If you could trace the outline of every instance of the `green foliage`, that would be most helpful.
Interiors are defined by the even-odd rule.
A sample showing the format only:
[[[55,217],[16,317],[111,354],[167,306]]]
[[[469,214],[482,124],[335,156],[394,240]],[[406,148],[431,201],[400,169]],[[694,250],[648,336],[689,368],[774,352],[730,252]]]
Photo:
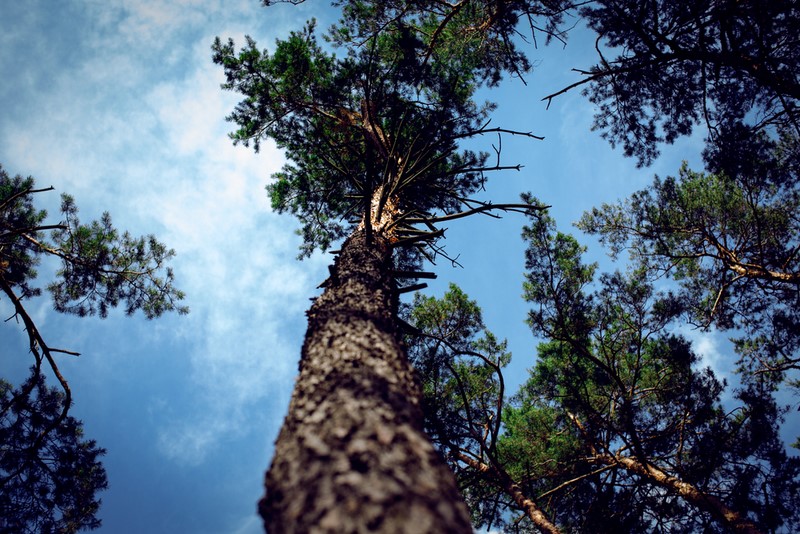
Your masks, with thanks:
[[[0,273],[11,284],[19,288],[22,297],[29,297],[37,295],[41,292],[28,283],[38,275],[34,267],[39,263],[39,256],[36,252],[22,236],[27,232],[37,239],[39,235],[36,229],[40,227],[46,216],[46,211],[34,209],[32,194],[25,193],[34,189],[34,178],[10,177],[0,165],[0,237]]]
[[[462,445],[464,441],[474,439],[468,426],[474,424],[479,426],[497,418],[497,396],[502,386],[494,374],[509,362],[511,356],[505,352],[506,343],[498,341],[484,326],[479,308],[474,301],[470,301],[460,288],[452,284],[442,300],[417,294],[411,307],[405,313],[409,322],[421,332],[408,340],[408,355],[422,379],[428,433],[445,448]]]
[[[715,144],[740,131],[746,123],[748,131],[773,129],[797,131],[797,107],[800,91],[796,76],[800,59],[800,45],[796,39],[800,26],[795,0],[763,2],[736,2],[715,0],[667,1],[601,0],[580,9],[580,14],[616,55],[613,59],[602,56],[597,64],[585,72],[589,86],[586,93],[598,109],[593,126],[614,144],[622,144],[626,155],[636,157],[640,165],[649,163],[658,155],[658,145],[663,142],[671,143],[680,136],[689,135],[696,124],[703,121],[708,125],[711,152],[718,150]]]
[[[495,106],[474,101],[475,91],[483,85],[497,85],[503,71],[527,71],[528,64],[505,33],[524,13],[534,15],[522,2],[507,3],[467,2],[456,7],[421,3],[344,1],[342,20],[325,35],[331,46],[344,50],[344,57],[335,56],[317,41],[314,20],[284,40],[278,40],[272,53],[259,50],[251,37],[238,53],[232,40],[225,42],[217,38],[213,46],[213,60],[224,68],[226,81],[222,88],[240,93],[243,99],[227,118],[239,127],[230,137],[257,150],[264,139],[272,139],[290,160],[267,187],[275,210],[295,214],[301,222],[302,257],[319,248],[325,250],[330,244],[348,234],[372,208],[376,194],[381,209],[390,198],[397,220],[408,224],[436,213],[454,214],[469,206],[469,197],[484,184],[484,171],[501,169],[499,157],[496,165],[488,164],[488,154],[460,149],[461,140],[498,129],[487,129],[489,112]],[[550,29],[560,20],[560,11],[542,8]]]
[[[473,510],[473,521],[476,527],[496,525],[503,520],[494,501],[503,494],[477,472],[464,464],[460,457],[465,456],[484,464],[491,464],[496,454],[496,444],[501,428],[504,383],[501,371],[511,360],[504,341],[500,341],[484,327],[479,306],[453,284],[441,299],[416,294],[413,304],[405,309],[402,314],[418,331],[407,337],[409,357],[419,374],[423,385],[423,403],[425,429],[456,474],[464,497]],[[506,502],[503,507],[511,506]]]
[[[227,83],[222,87],[239,92],[245,97],[228,119],[240,126],[232,136],[236,142],[253,143],[257,150],[262,139],[271,138],[285,151],[290,162],[276,174],[268,188],[274,209],[294,214],[301,220],[305,256],[316,248],[324,249],[348,231],[347,219],[359,220],[367,200],[383,184],[398,198],[403,212],[424,213],[434,210],[452,210],[459,205],[456,197],[469,195],[479,187],[486,156],[468,151],[456,153],[456,140],[478,128],[487,111],[472,104],[469,71],[447,81],[403,57],[413,56],[416,43],[407,39],[401,27],[390,28],[341,59],[324,51],[317,42],[313,20],[301,31],[292,33],[287,40],[278,41],[273,54],[258,50],[254,41],[248,38],[246,46],[237,55],[232,39],[224,45],[218,38],[214,45],[214,60],[225,68]]]
[[[725,329],[739,329],[745,333],[737,342],[744,367],[753,366],[779,374],[798,368],[800,291],[800,258],[797,253],[800,242],[800,220],[797,216],[800,204],[795,163],[774,147],[759,160],[743,159],[735,166],[741,171],[736,175],[695,173],[684,166],[677,178],[656,179],[650,188],[634,193],[625,201],[596,208],[584,215],[578,227],[600,237],[614,256],[628,249],[634,263],[653,277],[669,275],[680,283],[682,301],[687,304],[693,323],[706,327],[713,325]]]
[[[672,332],[685,309],[682,297],[655,291],[645,269],[595,276],[595,266],[582,263],[583,249],[573,237],[557,231],[554,221],[545,214],[532,220],[523,233],[528,241],[525,297],[536,306],[528,318],[534,333],[545,337],[527,382],[509,399],[505,398],[503,369],[511,359],[503,344],[485,330],[478,305],[454,285],[441,299],[417,295],[403,315],[419,332],[408,338],[409,354],[423,382],[426,430],[456,473],[476,527],[529,531],[536,528],[508,494],[505,476],[566,532],[723,532],[725,527],[698,502],[682,496],[665,483],[623,465],[622,457],[647,465],[752,519],[765,531],[791,530],[800,523],[800,460],[788,456],[777,433],[786,411],[775,403],[773,381],[750,381],[734,392],[735,409],[725,408],[720,399],[726,385],[701,365],[688,340]]]
[[[164,265],[174,256],[174,251],[168,249],[153,236],[135,238],[114,228],[109,213],[104,213],[100,221],[94,221],[87,225],[79,223],[75,201],[68,195],[62,195],[61,212],[62,220],[57,224],[45,226],[46,211],[34,209],[34,196],[51,189],[36,190],[33,178],[10,177],[0,166],[0,277],[23,299],[40,294],[40,290],[31,285],[37,274],[34,268],[44,255],[59,258],[61,265],[54,282],[48,285],[56,310],[81,316],[98,314],[104,318],[110,309],[124,302],[128,315],[141,309],[147,318],[155,318],[168,311],[188,312],[188,308],[177,304],[185,296],[173,286],[173,271]]]
[[[573,5],[569,2],[554,0],[541,1],[517,0],[498,2],[490,0],[471,0],[454,3],[396,0],[377,2],[367,2],[360,0],[341,0],[333,4],[343,6],[343,21],[334,34],[336,42],[363,42],[392,21],[402,19],[407,31],[425,46],[424,53],[433,58],[435,67],[457,76],[465,72],[477,72],[477,79],[492,86],[497,85],[505,72],[521,77],[531,69],[530,60],[519,50],[518,42],[526,38],[518,29],[521,22],[529,24],[532,39],[536,40],[538,35],[543,35],[546,44],[555,39],[563,41],[567,33],[561,29],[565,14]]]
[[[37,534],[47,532],[73,533],[81,530],[99,528],[100,520],[96,517],[100,504],[97,493],[107,488],[106,473],[99,459],[105,452],[92,440],[84,439],[81,421],[66,416],[41,442],[38,437],[60,416],[64,395],[55,389],[46,386],[43,375],[33,367],[31,375],[22,387],[15,389],[7,382],[0,379],[0,442],[2,449],[0,456],[0,532]]]
[[[775,405],[771,388],[752,383],[735,392],[740,406],[732,412],[725,412],[719,399],[724,387],[709,369],[702,369],[687,340],[670,332],[685,306],[683,297],[654,292],[647,269],[601,276],[596,291],[589,292],[592,276],[581,262],[581,252],[574,240],[558,232],[553,222],[541,217],[524,230],[530,245],[527,252],[525,298],[536,305],[528,318],[534,332],[549,340],[539,346],[539,359],[527,384],[514,399],[515,407],[506,409],[506,431],[517,460],[552,457],[561,469],[555,473],[529,466],[517,477],[534,481],[530,493],[543,493],[554,487],[562,489],[549,495],[554,516],[569,527],[591,532],[715,530],[709,517],[654,482],[603,460],[629,455],[698,488],[701,492],[715,496],[769,530],[797,524],[796,506],[772,507],[775,498],[796,504],[800,498],[800,461],[788,457],[777,433],[784,413]],[[526,451],[525,428],[530,421],[546,421],[551,427],[544,435],[567,435],[576,440],[559,455],[531,440]],[[558,414],[541,417],[543,406]]]
[[[64,228],[53,231],[53,247],[44,251],[53,253],[62,259],[62,267],[57,274],[57,281],[48,285],[57,311],[76,314],[81,316],[98,314],[105,318],[109,310],[124,302],[126,313],[130,315],[140,309],[149,320],[165,313],[173,310],[185,315],[189,309],[176,303],[184,298],[183,292],[175,288],[173,271],[165,264],[175,255],[174,250],[168,249],[152,235],[135,238],[127,232],[120,233],[113,225],[109,213],[104,213],[99,221],[94,221],[87,225],[82,225],[77,217],[78,210],[71,196],[62,195],[61,213],[65,219]]]
[[[173,286],[173,273],[165,264],[175,254],[152,236],[136,238],[115,229],[108,214],[86,226],[79,221],[74,199],[62,194],[61,221],[55,224],[45,224],[47,213],[34,207],[35,196],[53,188],[36,189],[33,178],[11,177],[0,166],[0,288],[24,326],[35,363],[30,378],[17,389],[0,379],[0,532],[75,532],[99,527],[100,521],[96,516],[100,503],[94,495],[107,487],[105,472],[98,458],[105,453],[93,441],[82,438],[82,423],[67,415],[71,404],[71,391],[52,354],[69,351],[50,347],[25,307],[27,300],[42,293],[35,285],[37,274],[35,268],[43,257],[55,258],[62,265],[48,287],[56,310],[81,316],[98,314],[104,318],[110,309],[124,302],[128,315],[141,309],[147,318],[157,317],[168,311],[188,312],[188,308],[177,304],[184,295]],[[45,384],[41,365],[46,361],[64,392],[49,388]]]
[[[574,237],[555,231],[555,220],[545,213],[531,220],[530,225],[523,228],[523,237],[529,240],[531,245],[526,253],[526,267],[532,274],[526,275],[526,281],[523,286],[527,300],[540,306],[530,312],[530,320],[542,324],[549,320],[564,324],[585,324],[589,319],[587,311],[591,303],[586,300],[583,289],[593,279],[597,264],[584,265],[580,259],[586,248],[581,246]],[[522,199],[529,204],[537,204],[538,200],[526,193]],[[546,306],[554,298],[559,304],[558,308]],[[553,313],[557,313],[558,317],[547,317]]]

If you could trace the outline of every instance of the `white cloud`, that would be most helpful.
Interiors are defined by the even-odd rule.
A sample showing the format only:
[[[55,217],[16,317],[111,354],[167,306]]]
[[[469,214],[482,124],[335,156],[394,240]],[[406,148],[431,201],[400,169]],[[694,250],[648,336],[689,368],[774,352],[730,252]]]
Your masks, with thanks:
[[[730,385],[738,384],[738,378],[735,372],[735,366],[736,356],[733,351],[732,343],[724,335],[714,331],[707,332],[687,326],[679,328],[679,333],[688,339],[692,345],[692,349],[699,357],[698,368],[710,368],[719,380],[724,380]],[[724,395],[727,399],[731,394],[730,386]]]
[[[226,135],[231,126],[223,120],[236,102],[236,96],[221,91],[222,70],[211,62],[209,48],[217,29],[202,26],[212,19],[222,35],[234,34],[258,3],[243,0],[235,5],[220,2],[139,0],[112,4],[96,1],[82,6],[99,29],[81,40],[82,58],[74,70],[54,76],[50,87],[37,94],[23,122],[0,125],[1,156],[14,164],[14,171],[39,176],[40,182],[74,194],[86,219],[97,217],[102,209],[109,209],[117,225],[137,233],[154,233],[178,252],[174,265],[178,284],[187,294],[192,313],[179,321],[177,335],[190,345],[192,413],[170,412],[174,419],[155,436],[163,453],[176,460],[197,464],[223,440],[252,430],[250,409],[274,398],[285,407],[296,367],[307,299],[322,276],[323,257],[299,264],[295,259],[298,243],[291,217],[272,214],[263,186],[269,175],[284,163],[280,152],[266,144],[258,155],[243,147],[233,147]]]
[[[722,367],[725,360],[720,350],[719,341],[716,337],[709,333],[705,333],[693,330],[694,334],[690,337],[693,339],[693,345],[694,349],[701,359],[701,366],[710,368],[719,376],[727,375],[727,371]]]
[[[153,183],[141,206],[147,206],[166,231],[165,238],[181,252],[176,268],[199,312],[191,320],[193,329],[203,332],[203,339],[192,356],[192,379],[203,393],[198,414],[178,414],[176,423],[162,430],[158,442],[168,457],[198,463],[215,447],[221,437],[244,432],[253,427],[245,409],[270,394],[288,395],[299,347],[288,342],[289,325],[301,322],[314,275],[320,263],[299,264],[293,259],[298,242],[291,233],[291,219],[268,212],[268,200],[263,188],[267,176],[278,169],[284,161],[281,154],[267,144],[258,156],[243,147],[234,148],[226,135],[229,125],[222,120],[234,101],[219,90],[220,75],[197,54],[195,69],[180,82],[159,85],[146,98],[172,151],[171,158],[192,172],[165,183]]]

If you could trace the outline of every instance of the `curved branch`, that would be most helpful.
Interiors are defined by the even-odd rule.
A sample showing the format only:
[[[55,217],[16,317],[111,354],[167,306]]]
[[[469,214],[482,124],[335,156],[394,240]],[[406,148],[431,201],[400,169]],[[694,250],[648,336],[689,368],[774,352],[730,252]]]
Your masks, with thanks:
[[[66,419],[72,400],[71,390],[68,383],[60,371],[51,353],[58,352],[78,356],[78,353],[59,349],[53,349],[48,346],[22,303],[6,280],[0,276],[0,287],[11,301],[15,309],[16,314],[22,318],[29,339],[30,349],[37,360],[37,367],[41,364],[41,356],[38,349],[40,349],[61,386],[64,392],[64,397],[62,410],[58,417],[38,435],[30,449],[38,449],[47,435]]]
[[[19,191],[3,201],[0,205],[0,209],[4,209],[11,203],[17,199],[24,196],[37,193],[51,191],[56,189],[52,186],[46,188],[36,189],[29,188],[29,189]]]

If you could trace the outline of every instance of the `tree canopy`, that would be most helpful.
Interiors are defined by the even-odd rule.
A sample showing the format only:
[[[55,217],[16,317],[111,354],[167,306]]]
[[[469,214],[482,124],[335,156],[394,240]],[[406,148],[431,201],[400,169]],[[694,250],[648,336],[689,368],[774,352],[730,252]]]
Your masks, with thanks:
[[[44,532],[74,533],[82,530],[99,528],[100,522],[97,516],[101,503],[97,493],[107,488],[106,473],[99,458],[106,452],[93,441],[83,437],[82,423],[69,415],[54,426],[61,416],[65,395],[56,388],[46,386],[43,373],[33,370],[25,383],[16,389],[0,378],[0,441],[2,448],[0,459],[0,531],[36,534]],[[40,445],[32,447],[37,441]]]
[[[464,150],[458,144],[465,139],[489,133],[511,133],[533,137],[529,132],[513,132],[488,126],[492,104],[474,101],[475,90],[484,85],[496,86],[505,70],[527,70],[527,62],[512,46],[507,35],[493,24],[498,20],[491,3],[464,4],[464,9],[454,11],[426,8],[422,4],[346,2],[340,24],[333,27],[325,39],[346,51],[340,58],[318,43],[314,21],[277,43],[274,52],[260,51],[251,38],[237,54],[233,40],[214,43],[214,61],[224,67],[227,80],[223,88],[241,93],[244,97],[228,119],[239,127],[231,136],[235,142],[252,143],[257,150],[262,139],[272,139],[285,151],[289,162],[268,187],[274,209],[296,215],[302,224],[303,256],[345,236],[363,220],[370,227],[370,211],[380,215],[388,204],[393,216],[397,240],[426,241],[431,260],[440,251],[433,243],[442,233],[427,226],[470,213],[499,208],[469,198],[483,185],[486,171],[519,167],[502,165],[499,147],[492,162],[489,153]],[[545,12],[551,26],[561,14]],[[484,22],[491,31],[476,31],[473,25]]]
[[[685,303],[678,295],[657,292],[643,270],[596,276],[596,265],[582,263],[584,249],[572,236],[558,232],[552,219],[541,216],[524,229],[528,248],[525,298],[534,306],[528,319],[534,332],[544,338],[529,378],[515,394],[505,391],[503,371],[511,356],[482,323],[479,306],[453,285],[442,299],[418,296],[404,315],[418,330],[409,337],[409,354],[424,381],[426,428],[455,471],[477,527],[524,531],[530,527],[543,532],[703,532],[792,530],[798,525],[797,505],[800,498],[800,461],[787,454],[777,432],[786,410],[775,403],[769,381],[750,381],[733,391],[734,404],[721,402],[727,385],[700,363],[689,341],[677,333]]]
[[[609,529],[670,531],[720,528],[770,530],[796,524],[795,504],[780,509],[775,503],[795,503],[800,496],[797,458],[788,456],[778,434],[786,410],[776,404],[770,380],[746,382],[735,391],[736,407],[723,405],[720,398],[724,385],[709,369],[698,368],[699,360],[688,341],[675,332],[687,303],[681,295],[655,291],[650,272],[640,266],[627,274],[603,274],[595,291],[589,291],[596,267],[582,263],[583,249],[572,236],[557,232],[553,221],[543,217],[535,221],[523,233],[528,241],[525,296],[534,306],[528,319],[534,332],[549,340],[539,347],[539,360],[519,399],[530,406],[531,397],[562,408],[562,424],[583,441],[580,462],[588,462],[593,469],[607,466],[613,471],[596,475],[592,499],[614,498],[611,502],[595,501],[599,515],[582,524],[596,525],[602,520],[602,507],[611,507],[619,516],[613,514]],[[586,520],[583,511],[595,507],[580,503],[575,510],[580,520]],[[618,527],[613,527],[613,516],[622,521]],[[706,526],[712,519],[718,527]]]
[[[36,268],[45,257],[55,259],[61,264],[48,286],[55,311],[81,316],[94,315],[106,317],[110,309],[124,304],[128,316],[140,309],[149,320],[170,311],[188,313],[188,308],[179,304],[185,295],[173,285],[173,271],[165,265],[175,254],[152,236],[135,238],[114,228],[109,213],[104,213],[99,221],[81,224],[74,198],[64,194],[61,198],[61,219],[54,223],[47,223],[47,212],[36,207],[36,196],[51,191],[52,187],[37,189],[33,177],[11,176],[0,166],[0,289],[12,306],[14,319],[21,323],[28,339],[28,348],[34,359],[29,378],[17,389],[3,380],[0,407],[0,432],[4,450],[0,460],[0,509],[7,528],[23,532],[75,532],[84,528],[97,528],[101,522],[95,517],[100,504],[95,494],[106,487],[105,472],[98,458],[105,452],[92,441],[83,439],[81,422],[67,415],[73,401],[69,382],[59,369],[58,358],[62,355],[78,356],[78,352],[50,345],[26,307],[30,299],[41,295]],[[59,383],[61,391],[45,386],[44,372],[48,367]]]
[[[585,93],[598,107],[593,126],[614,145],[621,144],[626,155],[635,157],[640,164],[650,164],[659,152],[659,144],[690,134],[700,122],[707,127],[710,154],[716,153],[720,143],[732,139],[746,140],[758,132],[792,132],[795,137],[799,132],[797,107],[800,91],[797,75],[800,58],[800,24],[795,0],[784,0],[766,3],[757,1],[699,0],[678,3],[660,0],[642,2],[631,0],[601,0],[586,3],[578,12],[598,37],[598,64],[576,70],[585,77],[571,86],[544,98],[549,100],[571,88],[588,84]]]
[[[654,276],[669,275],[680,283],[682,297],[689,306],[688,312],[693,323],[703,327],[715,326],[724,329],[737,329],[745,334],[737,336],[743,367],[773,373],[779,380],[787,371],[798,370],[800,290],[800,266],[798,256],[800,241],[799,201],[796,169],[793,162],[772,161],[774,166],[766,165],[752,173],[732,175],[695,173],[683,166],[678,177],[655,180],[652,187],[635,193],[623,202],[601,206],[584,215],[580,223],[582,229],[600,236],[615,256],[626,249],[637,264]]]

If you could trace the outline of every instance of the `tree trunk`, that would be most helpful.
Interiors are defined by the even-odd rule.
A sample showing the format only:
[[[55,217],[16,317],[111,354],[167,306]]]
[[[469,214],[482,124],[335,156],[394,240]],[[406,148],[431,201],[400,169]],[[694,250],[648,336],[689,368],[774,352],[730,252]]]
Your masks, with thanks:
[[[370,244],[363,225],[344,243],[324,291],[308,312],[308,326],[297,381],[287,416],[276,443],[274,459],[266,477],[266,494],[258,506],[266,528],[271,534],[373,532],[410,533],[472,533],[469,513],[461,498],[453,476],[422,430],[421,393],[417,378],[397,337],[395,284],[390,275],[392,252],[387,238],[379,228],[373,228]]]

